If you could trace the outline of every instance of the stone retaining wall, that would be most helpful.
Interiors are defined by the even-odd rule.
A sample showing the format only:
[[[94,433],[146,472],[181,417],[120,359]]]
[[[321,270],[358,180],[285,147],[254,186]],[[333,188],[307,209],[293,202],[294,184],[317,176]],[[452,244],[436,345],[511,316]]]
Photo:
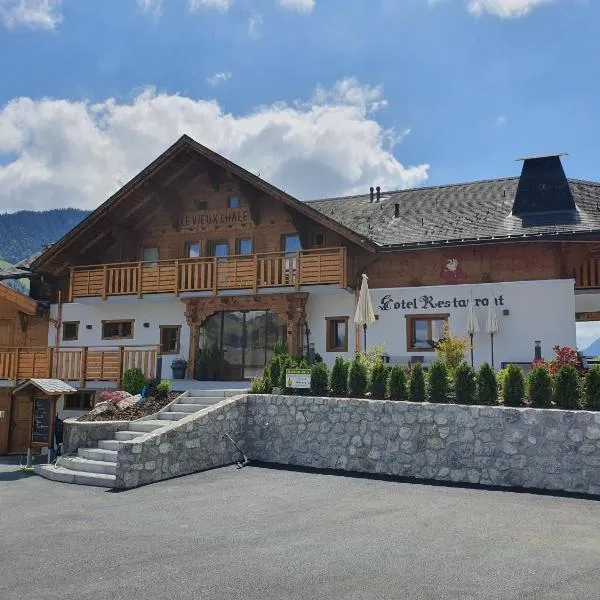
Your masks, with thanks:
[[[97,447],[99,440],[114,439],[114,434],[118,431],[128,430],[130,421],[111,421],[79,422],[74,418],[64,420],[63,441],[63,453],[66,454],[76,453],[78,448]]]

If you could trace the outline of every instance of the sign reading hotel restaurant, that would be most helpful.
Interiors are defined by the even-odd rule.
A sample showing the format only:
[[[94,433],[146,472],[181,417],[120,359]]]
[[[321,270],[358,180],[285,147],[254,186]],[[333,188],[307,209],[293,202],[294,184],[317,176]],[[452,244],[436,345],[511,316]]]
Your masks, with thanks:
[[[227,210],[212,210],[200,211],[192,213],[185,213],[179,217],[179,222],[180,228],[216,227],[218,226],[233,225],[247,223],[251,220],[248,209],[229,209]]]
[[[419,297],[395,299],[393,296],[388,294],[382,297],[378,308],[383,311],[396,310],[405,310],[428,309],[437,310],[445,308],[467,308],[469,304],[469,298],[459,298],[455,297],[450,299],[441,300],[431,295],[424,295]],[[504,297],[501,295],[494,298],[473,298],[475,307],[488,307],[492,301],[497,306],[504,306]]]
[[[33,413],[33,419],[31,440],[33,445],[42,445],[47,446],[50,444],[51,427],[52,399],[37,397],[35,401]]]
[[[286,369],[286,388],[305,389],[310,389],[311,369]]]

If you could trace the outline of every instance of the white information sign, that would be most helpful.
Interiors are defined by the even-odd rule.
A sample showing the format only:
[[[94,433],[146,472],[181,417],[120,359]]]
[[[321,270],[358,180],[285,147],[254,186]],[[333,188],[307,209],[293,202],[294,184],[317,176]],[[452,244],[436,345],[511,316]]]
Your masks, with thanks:
[[[310,388],[311,373],[311,369],[287,369],[286,372],[286,388],[306,389]]]

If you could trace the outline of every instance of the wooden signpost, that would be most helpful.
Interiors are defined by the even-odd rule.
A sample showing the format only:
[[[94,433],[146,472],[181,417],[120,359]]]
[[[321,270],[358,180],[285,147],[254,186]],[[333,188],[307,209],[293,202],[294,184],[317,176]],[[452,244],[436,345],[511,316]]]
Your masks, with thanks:
[[[34,397],[33,417],[32,421],[31,444],[32,447],[45,447],[52,448],[53,437],[54,433],[55,410],[56,410],[54,398],[39,396],[41,397]]]

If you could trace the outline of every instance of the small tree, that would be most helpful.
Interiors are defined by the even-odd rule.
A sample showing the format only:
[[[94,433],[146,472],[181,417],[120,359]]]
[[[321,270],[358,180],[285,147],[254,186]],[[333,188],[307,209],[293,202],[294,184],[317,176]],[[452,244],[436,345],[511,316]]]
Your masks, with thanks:
[[[459,404],[470,405],[475,403],[476,395],[476,378],[474,369],[469,365],[464,362],[457,367],[455,374],[455,386],[456,402]]]
[[[464,360],[466,351],[470,349],[470,345],[466,337],[455,336],[451,335],[450,329],[448,323],[445,323],[443,337],[436,345],[435,349],[438,359],[445,365],[447,370],[451,377],[454,377],[456,370]]]
[[[580,408],[579,378],[579,374],[576,368],[571,365],[562,365],[559,369],[555,379],[554,399],[555,403],[558,408],[571,410]]]
[[[541,408],[550,408],[552,400],[552,380],[548,371],[544,366],[535,366],[530,372],[527,377],[527,389],[529,401],[532,407]]]
[[[525,382],[523,370],[517,365],[512,364],[507,367],[503,387],[503,401],[504,405],[517,407],[523,405],[525,394]]]
[[[481,366],[477,375],[477,394],[478,402],[483,405],[493,405],[497,404],[498,398],[498,385],[494,371],[488,363],[483,363]]]
[[[399,365],[394,365],[390,371],[389,380],[389,396],[391,400],[398,401],[405,401],[408,399],[407,388],[407,377],[404,368]]]
[[[390,369],[382,362],[374,364],[371,374],[371,397],[375,399],[385,399],[388,392],[388,381]]]
[[[136,395],[140,393],[142,389],[146,384],[146,378],[140,368],[133,368],[131,369],[127,369],[123,374],[121,386],[122,390],[128,392],[129,394]]]
[[[412,402],[425,402],[426,398],[426,392],[424,372],[421,363],[417,362],[414,365],[411,372],[409,386],[409,400]]]
[[[446,368],[443,363],[438,361],[433,364],[429,369],[428,374],[428,397],[430,402],[435,403],[446,403],[448,400],[448,376]]]
[[[348,391],[348,375],[349,363],[343,358],[338,356],[335,361],[331,372],[330,383],[330,389],[333,396],[340,397],[346,396]]]
[[[366,395],[368,387],[368,370],[365,364],[357,357],[351,362],[348,379],[348,391],[350,396],[356,398],[364,398]]]
[[[311,380],[310,384],[312,393],[318,396],[322,396],[327,393],[329,376],[329,371],[327,365],[323,362],[316,362],[311,369]]]
[[[588,371],[585,378],[584,391],[584,403],[586,409],[596,411],[600,410],[600,366],[597,365]]]

